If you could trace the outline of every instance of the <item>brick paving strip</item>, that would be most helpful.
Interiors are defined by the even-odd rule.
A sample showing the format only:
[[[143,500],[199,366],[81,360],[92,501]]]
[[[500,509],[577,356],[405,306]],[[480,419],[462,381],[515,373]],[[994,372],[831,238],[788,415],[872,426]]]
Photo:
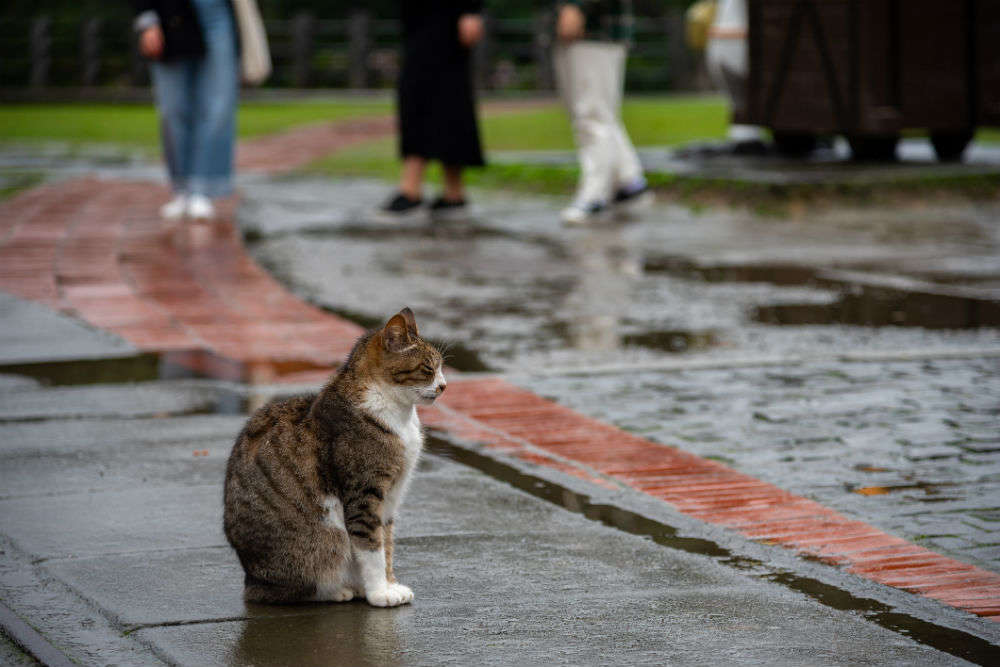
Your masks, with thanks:
[[[164,188],[147,183],[80,179],[33,188],[0,204],[0,290],[43,303],[120,336],[140,349],[164,353],[167,359],[211,375],[253,382],[322,382],[342,360],[363,328],[305,303],[290,294],[246,254],[234,219],[235,201],[221,207],[219,220],[209,224],[170,223],[159,220],[156,207],[168,197]],[[470,441],[613,488],[621,484],[663,500],[689,516],[738,531],[749,538],[810,555],[877,582],[922,595],[1000,622],[1000,575],[945,557],[718,463],[622,431],[497,379],[456,378],[439,404],[422,412],[425,424]],[[387,118],[305,128],[240,144],[241,167],[280,170],[294,168],[337,149],[393,130]]]

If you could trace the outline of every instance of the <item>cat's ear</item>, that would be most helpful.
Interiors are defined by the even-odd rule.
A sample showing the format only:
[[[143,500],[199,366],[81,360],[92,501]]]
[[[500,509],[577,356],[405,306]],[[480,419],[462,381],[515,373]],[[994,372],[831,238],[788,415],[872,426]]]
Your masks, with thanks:
[[[405,321],[407,330],[414,336],[419,336],[413,312],[408,307],[404,307],[400,312],[399,315],[403,317]]]
[[[381,333],[382,338],[385,349],[391,352],[397,352],[411,344],[410,337],[406,320],[402,314],[396,314],[386,324]]]

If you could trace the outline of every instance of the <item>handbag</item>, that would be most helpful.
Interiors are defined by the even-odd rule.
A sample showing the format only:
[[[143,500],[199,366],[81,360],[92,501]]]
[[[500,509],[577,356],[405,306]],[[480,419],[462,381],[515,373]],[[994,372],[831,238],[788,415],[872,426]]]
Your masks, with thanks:
[[[232,0],[233,7],[238,27],[241,47],[241,68],[242,80],[246,83],[253,85],[259,85],[265,81],[272,72],[272,66],[266,33],[256,0]]]

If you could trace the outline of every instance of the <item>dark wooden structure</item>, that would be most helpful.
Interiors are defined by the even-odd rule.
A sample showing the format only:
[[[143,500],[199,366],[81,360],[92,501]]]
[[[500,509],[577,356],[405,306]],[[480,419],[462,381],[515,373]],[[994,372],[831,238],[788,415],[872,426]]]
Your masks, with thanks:
[[[908,129],[928,130],[940,160],[960,159],[977,126],[1000,124],[1000,0],[748,0],[749,54],[748,102],[745,114],[735,121],[770,127],[781,150],[790,153],[807,153],[821,134],[843,134],[848,138],[856,159],[892,158],[901,131]]]

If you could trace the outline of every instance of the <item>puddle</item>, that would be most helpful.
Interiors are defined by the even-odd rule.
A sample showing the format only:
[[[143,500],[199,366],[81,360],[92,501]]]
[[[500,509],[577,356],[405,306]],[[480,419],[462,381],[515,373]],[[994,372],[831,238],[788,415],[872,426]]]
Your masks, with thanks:
[[[59,386],[125,383],[175,379],[212,379],[257,384],[272,382],[295,374],[326,371],[333,372],[328,367],[304,360],[275,360],[247,362],[230,359],[205,350],[178,350],[166,352],[146,353],[120,357],[0,364],[0,373],[30,377],[47,386]]]
[[[701,265],[687,258],[672,256],[647,258],[645,271],[712,283],[736,283],[745,282],[766,283],[779,286],[802,286],[841,290],[839,298],[833,303],[782,304],[758,306],[751,311],[751,318],[759,323],[779,325],[830,325],[841,324],[865,326],[903,326],[933,329],[958,329],[1000,326],[1000,302],[984,298],[918,290],[897,289],[880,285],[870,285],[832,278],[825,274],[825,269],[789,264]],[[953,276],[953,282],[962,280]]]
[[[711,330],[699,331],[665,330],[667,331],[651,331],[638,334],[629,334],[622,337],[622,342],[625,347],[640,347],[674,353],[680,353],[709,348],[718,344],[717,333]]]
[[[161,368],[163,355],[155,353],[144,353],[125,357],[36,362],[30,363],[0,364],[0,374],[7,374],[25,376],[32,378],[47,386],[56,386],[140,382],[162,379]]]
[[[440,437],[429,434],[426,448],[432,453],[473,468],[529,494],[611,527],[648,538],[663,546],[713,558],[722,564],[746,572],[751,576],[780,584],[803,594],[828,607],[858,614],[882,627],[906,636],[920,643],[980,665],[995,664],[997,647],[985,640],[962,631],[944,627],[895,610],[889,605],[868,598],[864,598],[815,579],[780,570],[776,571],[761,561],[737,555],[711,540],[679,535],[675,527],[611,505],[592,503],[589,497],[557,484],[536,478],[492,458],[455,445]]]
[[[644,264],[644,270],[649,273],[666,273],[676,277],[696,279],[712,283],[735,282],[760,282],[783,286],[793,286],[807,285],[817,282],[818,268],[789,264],[701,265],[685,257],[672,256],[648,257]]]
[[[932,329],[957,329],[1000,326],[1000,303],[976,298],[916,292],[906,292],[865,286],[856,288],[856,292],[842,294],[838,300],[829,304],[786,304],[759,306],[752,311],[752,319],[765,324],[792,325],[819,325],[842,324],[866,326],[905,326]]]

